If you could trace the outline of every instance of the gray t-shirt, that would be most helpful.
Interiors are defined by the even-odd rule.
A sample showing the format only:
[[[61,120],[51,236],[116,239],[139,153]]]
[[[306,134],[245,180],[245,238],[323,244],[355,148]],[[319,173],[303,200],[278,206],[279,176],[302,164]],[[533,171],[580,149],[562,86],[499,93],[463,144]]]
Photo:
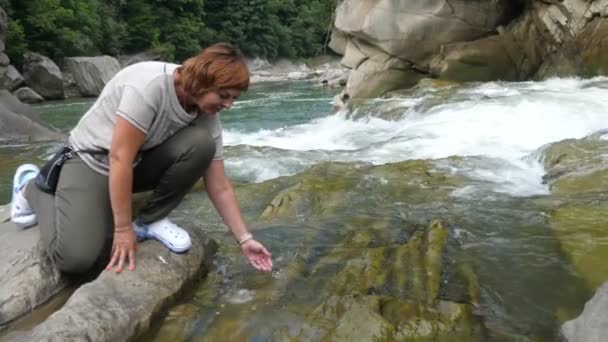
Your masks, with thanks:
[[[77,150],[109,150],[111,143],[112,135],[117,116],[121,116],[147,135],[139,151],[145,151],[160,144],[180,129],[188,125],[196,118],[198,113],[187,113],[179,104],[175,90],[172,75],[178,65],[160,62],[142,62],[124,68],[107,83],[102,92],[94,104],[81,119],[74,129],[70,132],[69,144]],[[201,113],[205,117],[204,122],[216,144],[216,152],[214,159],[222,159],[223,153],[222,128],[218,114],[212,115]],[[97,172],[105,175],[109,175],[109,163],[107,155],[81,153],[80,155],[84,162]]]

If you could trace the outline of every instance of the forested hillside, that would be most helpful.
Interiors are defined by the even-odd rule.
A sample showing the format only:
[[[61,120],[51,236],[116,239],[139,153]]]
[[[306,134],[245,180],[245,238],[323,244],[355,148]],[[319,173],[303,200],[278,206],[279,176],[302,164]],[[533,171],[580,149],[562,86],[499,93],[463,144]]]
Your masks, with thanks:
[[[219,41],[227,41],[238,45],[246,55],[269,58],[282,57],[292,58],[313,56],[323,52],[337,0],[21,0],[0,0],[0,6],[5,9],[11,19],[6,40],[7,53],[14,64],[20,64],[24,52],[33,51],[46,55],[57,61],[69,56],[106,54],[113,55],[133,53],[154,49],[167,59],[179,61],[199,51],[200,47]]]

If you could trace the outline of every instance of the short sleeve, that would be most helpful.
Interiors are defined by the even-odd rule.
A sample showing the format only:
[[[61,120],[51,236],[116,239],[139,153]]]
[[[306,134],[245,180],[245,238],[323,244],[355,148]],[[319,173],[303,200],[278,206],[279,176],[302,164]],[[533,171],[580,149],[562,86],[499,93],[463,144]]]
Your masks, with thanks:
[[[129,122],[144,133],[147,134],[154,120],[157,111],[155,109],[141,94],[141,93],[131,86],[125,86],[123,89],[121,99],[117,111],[119,116],[120,116]]]
[[[217,137],[214,138],[214,140],[216,145],[216,149],[215,154],[213,160],[222,160],[224,159],[223,154],[223,134],[220,133]]]

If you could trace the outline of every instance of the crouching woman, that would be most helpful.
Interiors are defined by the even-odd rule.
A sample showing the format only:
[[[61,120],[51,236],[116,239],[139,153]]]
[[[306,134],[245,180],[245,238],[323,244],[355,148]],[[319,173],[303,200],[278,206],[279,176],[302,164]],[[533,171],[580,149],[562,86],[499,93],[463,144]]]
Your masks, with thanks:
[[[222,130],[218,113],[231,107],[240,94],[249,88],[249,74],[243,55],[230,44],[215,44],[180,65],[161,62],[143,62],[126,67],[110,80],[96,101],[70,133],[67,145],[69,152],[63,165],[54,191],[43,191],[37,186],[39,170],[31,164],[21,165],[14,178],[11,219],[23,228],[39,223],[42,239],[52,260],[62,272],[79,273],[89,270],[111,245],[111,256],[106,268],[120,273],[125,267],[134,271],[138,238],[156,238],[176,253],[190,249],[191,243],[188,233],[167,218],[202,175],[209,197],[220,215],[239,243],[244,254],[254,268],[264,271],[272,270],[271,254],[247,230],[233,189],[224,172]],[[132,193],[151,191],[153,195],[133,220]]]

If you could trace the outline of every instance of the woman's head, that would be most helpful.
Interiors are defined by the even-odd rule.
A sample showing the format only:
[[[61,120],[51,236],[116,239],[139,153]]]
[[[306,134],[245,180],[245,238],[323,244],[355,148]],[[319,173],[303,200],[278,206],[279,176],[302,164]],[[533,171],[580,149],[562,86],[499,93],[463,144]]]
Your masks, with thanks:
[[[244,57],[238,48],[226,43],[218,43],[207,48],[197,55],[185,61],[179,69],[180,75],[180,82],[184,91],[196,101],[199,107],[208,111],[213,111],[209,107],[224,107],[219,109],[228,108],[240,93],[247,90],[249,85],[249,71]],[[207,103],[214,100],[215,103]]]

